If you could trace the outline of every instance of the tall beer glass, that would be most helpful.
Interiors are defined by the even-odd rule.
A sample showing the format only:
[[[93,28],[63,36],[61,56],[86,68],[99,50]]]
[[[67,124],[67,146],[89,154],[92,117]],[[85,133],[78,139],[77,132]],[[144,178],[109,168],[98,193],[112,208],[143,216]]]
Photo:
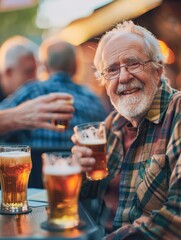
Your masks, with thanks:
[[[61,129],[65,130],[69,128],[69,120],[52,120],[52,123],[58,127],[60,129]],[[61,104],[69,105],[73,105],[73,101],[74,103],[73,99],[69,99],[71,100],[61,100],[59,101],[63,103]]]
[[[0,169],[1,191],[1,203],[0,214],[18,214],[30,212],[31,210],[28,205],[27,198],[27,189],[29,177],[32,167],[31,157],[30,152],[30,146],[0,146]]]
[[[79,164],[71,165],[70,164],[72,161],[72,157],[70,154],[58,152],[52,153],[46,153],[42,154],[43,164],[43,181],[44,185],[47,190],[49,207],[48,214],[48,221],[43,223],[42,227],[50,230],[53,229],[66,229],[74,227],[79,224],[78,203],[78,198],[80,190],[82,177],[81,174],[81,167]]]
[[[108,175],[107,163],[106,158],[106,133],[105,126],[104,122],[90,122],[92,123],[87,123],[75,126],[74,131],[79,142],[82,146],[84,146],[88,147],[92,149],[93,153],[92,157],[95,158],[96,161],[91,172],[86,172],[86,177],[90,180],[100,180],[104,178]]]

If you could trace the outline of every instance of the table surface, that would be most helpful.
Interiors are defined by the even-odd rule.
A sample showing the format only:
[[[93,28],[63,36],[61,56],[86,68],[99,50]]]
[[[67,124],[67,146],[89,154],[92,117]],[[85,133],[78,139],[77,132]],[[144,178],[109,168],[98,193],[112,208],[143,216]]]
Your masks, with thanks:
[[[0,238],[7,239],[28,239],[26,240],[35,239],[53,239],[66,240],[70,239],[79,240],[101,240],[101,235],[100,231],[98,227],[88,213],[84,208],[80,202],[79,207],[79,212],[80,218],[85,224],[80,227],[76,227],[68,230],[56,232],[52,232],[45,230],[41,228],[41,223],[47,220],[47,213],[46,209],[47,203],[47,199],[46,190],[38,189],[28,189],[28,201],[29,205],[32,209],[32,212],[28,214],[4,215],[0,215]]]

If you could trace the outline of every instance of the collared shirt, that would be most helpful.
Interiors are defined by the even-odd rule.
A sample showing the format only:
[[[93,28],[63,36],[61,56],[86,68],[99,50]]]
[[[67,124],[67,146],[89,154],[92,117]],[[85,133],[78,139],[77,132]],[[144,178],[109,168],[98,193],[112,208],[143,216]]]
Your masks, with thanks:
[[[100,222],[103,227],[104,225],[105,231],[106,233],[110,233],[113,232],[113,222],[118,205],[119,193],[118,188],[119,190],[120,177],[120,173],[119,173],[110,181],[105,193],[103,199],[105,203],[105,206],[102,213],[101,212]],[[122,143],[123,141],[124,156],[125,156],[132,143],[136,137],[137,135],[137,128],[132,126],[129,122],[124,128],[123,139]]]
[[[117,211],[114,219],[113,226],[115,230],[107,239],[121,240],[127,237],[130,239],[150,239],[154,240],[167,239],[181,239],[181,145],[181,93],[173,89],[163,80],[161,86],[157,92],[147,116],[142,120],[138,127],[136,138],[132,143],[124,157],[123,138],[124,128],[129,122],[116,112],[111,113],[106,120],[107,132],[107,151],[109,176],[101,181],[94,182],[86,181],[82,188],[82,197],[90,196],[94,197],[98,196],[102,200],[110,180],[115,177],[120,173],[119,198]],[[99,215],[104,205],[100,204]]]
[[[56,148],[65,150],[69,150],[73,144],[70,139],[73,133],[73,127],[78,124],[95,121],[101,121],[105,119],[106,113],[102,104],[99,98],[92,92],[87,88],[83,86],[73,83],[71,79],[68,74],[62,72],[52,75],[49,80],[45,81],[35,81],[26,84],[17,91],[11,96],[4,100],[0,105],[0,109],[4,109],[13,107],[18,105],[27,100],[36,98],[36,97],[54,92],[62,92],[72,94],[74,98],[74,105],[75,111],[72,119],[70,120],[69,129],[62,133],[56,132],[45,129],[41,129],[18,131],[9,133],[0,137],[1,141],[11,142],[13,141],[17,143],[30,145],[31,147],[40,148]]]

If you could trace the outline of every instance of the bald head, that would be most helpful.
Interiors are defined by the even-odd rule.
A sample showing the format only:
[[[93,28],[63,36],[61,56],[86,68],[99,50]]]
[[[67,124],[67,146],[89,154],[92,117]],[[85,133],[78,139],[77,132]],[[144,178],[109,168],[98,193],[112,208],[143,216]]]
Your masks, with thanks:
[[[44,50],[47,53],[43,55],[45,56],[45,57],[44,61],[50,74],[53,73],[61,71],[65,72],[71,75],[71,76],[75,73],[76,67],[76,54],[75,47],[72,45],[64,41],[56,41],[58,42],[49,43]]]

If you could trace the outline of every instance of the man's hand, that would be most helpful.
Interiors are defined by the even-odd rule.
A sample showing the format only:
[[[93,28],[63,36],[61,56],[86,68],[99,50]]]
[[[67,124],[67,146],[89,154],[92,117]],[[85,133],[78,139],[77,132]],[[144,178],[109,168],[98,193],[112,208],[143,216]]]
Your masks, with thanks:
[[[95,163],[95,159],[91,157],[92,155],[92,151],[91,149],[87,147],[81,146],[80,145],[77,139],[75,133],[71,138],[71,139],[75,145],[76,144],[78,145],[73,146],[71,152],[72,150],[73,155],[74,155],[76,160],[79,161],[80,164],[82,168],[82,171],[87,172],[92,170],[93,166]]]
[[[66,104],[60,100],[71,100],[73,99],[70,94],[60,93],[53,93],[41,96],[23,103],[16,107],[11,109],[3,110],[0,113],[3,118],[3,114],[6,114],[6,126],[8,127],[3,127],[3,133],[13,130],[42,128],[62,132],[65,130],[59,128],[53,124],[52,125],[52,120],[70,120],[73,116],[74,109],[72,105]],[[4,120],[3,123],[4,125]]]

